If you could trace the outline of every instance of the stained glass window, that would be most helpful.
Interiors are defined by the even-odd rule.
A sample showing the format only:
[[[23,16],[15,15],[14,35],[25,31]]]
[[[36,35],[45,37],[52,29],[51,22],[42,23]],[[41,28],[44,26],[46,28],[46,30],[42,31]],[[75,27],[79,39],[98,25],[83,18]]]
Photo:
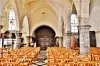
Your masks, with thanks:
[[[16,30],[16,18],[15,14],[14,9],[10,9],[9,14],[9,21],[8,26],[8,30]]]
[[[71,17],[71,32],[74,33],[78,33],[78,27],[77,29],[78,23],[78,22],[77,18],[75,14],[72,14]]]

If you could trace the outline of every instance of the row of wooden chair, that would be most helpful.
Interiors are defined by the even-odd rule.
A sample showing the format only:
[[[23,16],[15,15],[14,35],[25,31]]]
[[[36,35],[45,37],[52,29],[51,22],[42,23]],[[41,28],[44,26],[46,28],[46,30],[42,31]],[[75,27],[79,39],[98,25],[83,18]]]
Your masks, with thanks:
[[[38,58],[40,52],[40,48],[38,47],[37,48],[33,48],[33,47],[24,47],[20,49],[6,49],[5,52],[2,53],[2,56],[0,57],[0,66],[29,66],[30,65],[31,66],[33,62],[33,64],[36,59]],[[3,51],[3,50],[2,51]]]
[[[100,62],[79,62],[77,63],[72,62],[68,63],[62,63],[64,64],[56,63],[48,63],[47,66],[100,66]]]
[[[100,48],[98,47],[91,47],[90,50],[91,54],[98,55],[100,55]]]
[[[89,53],[91,54],[84,55],[80,55],[79,51],[81,50],[77,49],[68,49],[61,47],[49,47],[47,50],[47,59],[48,61],[47,66],[100,66],[100,55],[99,54],[95,54],[93,53],[97,51],[95,50],[99,50],[96,52],[99,52],[100,50],[99,48],[97,48],[91,47],[90,50],[93,50]]]

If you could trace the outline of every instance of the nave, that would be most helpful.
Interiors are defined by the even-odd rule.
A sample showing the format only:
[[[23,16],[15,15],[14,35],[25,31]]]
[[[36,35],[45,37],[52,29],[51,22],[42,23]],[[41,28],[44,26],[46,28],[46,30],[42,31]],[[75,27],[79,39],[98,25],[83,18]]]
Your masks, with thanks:
[[[100,66],[100,0],[0,0],[0,66]]]

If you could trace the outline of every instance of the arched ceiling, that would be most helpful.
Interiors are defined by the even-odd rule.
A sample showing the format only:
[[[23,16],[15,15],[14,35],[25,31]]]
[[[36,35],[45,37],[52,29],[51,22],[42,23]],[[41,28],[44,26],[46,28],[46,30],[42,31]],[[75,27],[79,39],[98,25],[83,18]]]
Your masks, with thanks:
[[[60,7],[61,9],[61,3],[60,2],[55,0],[56,1],[44,0],[29,0],[27,1],[26,1],[24,6],[29,10],[29,11],[34,13],[36,11],[40,8],[42,7],[40,6],[44,6],[42,8],[46,7],[46,8],[50,7],[48,8],[53,11],[53,13],[54,11],[56,15],[58,15],[59,9]],[[45,6],[45,4],[46,4],[46,5]]]
[[[20,11],[19,13],[21,14],[21,13],[24,13],[22,12],[22,9],[24,9],[23,11],[25,12],[25,9],[24,8],[25,8],[30,11],[30,9],[34,10],[34,11],[37,10],[37,7],[39,7],[41,3],[44,3],[44,2],[47,3],[52,11],[55,12],[56,15],[58,15],[59,12],[58,12],[60,8],[62,8],[63,5],[68,6],[70,4],[70,2],[72,2],[72,0],[9,0],[9,1],[15,1],[15,4],[17,2],[17,5],[14,6],[17,6],[19,12]],[[20,10],[19,9],[20,8]],[[0,0],[1,1],[1,0]],[[12,2],[13,3],[13,2]],[[34,5],[34,6],[33,6]],[[19,6],[20,6],[20,7]],[[32,7],[31,7],[32,6]],[[21,11],[20,10],[21,10]],[[32,11],[33,12],[33,11]],[[26,14],[25,14],[26,15]]]
[[[14,0],[9,0],[4,10],[6,12],[10,10],[12,7],[15,11],[16,8]]]
[[[38,6],[35,10],[32,10],[32,15],[38,11],[42,9],[45,13],[47,9],[51,10],[55,15],[57,15],[55,11],[46,3],[42,3],[39,5]]]
[[[28,0],[24,1],[26,0],[22,1],[26,4],[30,2],[34,2],[32,1],[39,2],[46,2],[48,1],[51,2],[49,1],[54,2],[61,3],[61,0]]]
[[[4,11],[4,9],[9,0],[0,0],[0,16],[2,16]]]
[[[31,12],[31,15],[29,19],[30,21],[29,22],[31,34],[33,34],[31,33],[35,30],[33,29],[40,25],[46,25],[50,26],[54,29],[57,29],[58,28],[57,24],[58,26],[58,21],[56,20],[58,20],[56,15],[55,12],[51,9],[52,8],[47,5],[49,4],[43,4],[45,3],[41,4],[42,5],[35,10],[32,10],[35,12]],[[55,30],[56,32],[58,31],[56,30]]]
[[[37,18],[34,20],[33,21],[33,16],[35,19],[35,17],[39,17],[40,16],[41,18],[40,19],[38,18],[38,20],[41,20],[42,18],[41,12],[42,14],[43,10],[48,13],[51,13],[49,15],[53,14],[52,15],[51,17],[48,16],[46,22],[47,20],[47,22],[51,20],[51,22],[55,23],[57,26],[58,22],[57,20],[58,20],[59,13],[61,9],[62,11],[61,16],[65,14],[62,14],[64,10],[65,11],[67,12],[68,8],[67,10],[67,7],[72,5],[71,2],[72,4],[72,0],[14,0],[13,1],[15,1],[15,5],[17,9],[18,13],[19,20],[23,20],[24,15],[26,15],[27,14],[30,19],[29,22],[36,22]],[[54,27],[56,26],[52,26],[56,29],[58,26]],[[36,15],[38,14],[39,15],[39,16]],[[32,23],[29,24],[32,25]],[[19,21],[22,22],[24,21]],[[9,0],[11,1],[12,1],[12,0]],[[41,13],[39,14],[37,13]],[[55,21],[54,19],[55,17]]]
[[[57,28],[58,28],[57,24],[58,26],[58,21],[57,21],[59,17],[60,16],[65,15],[63,14],[64,12],[63,11],[69,12],[66,10],[68,10],[67,7],[72,5],[72,0],[22,0],[23,5],[28,11],[29,22],[30,28],[30,33],[31,31],[30,35],[35,27],[32,27],[34,22],[34,26],[38,25],[37,24],[37,23],[41,25],[46,24],[44,25],[48,25],[55,29],[57,29],[57,30],[54,30],[58,33],[57,31],[59,30]],[[46,15],[47,17],[44,19],[44,15],[43,17],[42,12],[45,11]],[[61,14],[60,14],[60,10],[62,10]],[[53,14],[52,17],[49,17],[50,16],[52,16],[50,14],[52,14]],[[52,24],[50,23],[53,22]],[[71,9],[70,7],[69,9]],[[49,13],[51,13],[49,14],[48,13]],[[30,15],[32,16],[29,16]],[[50,15],[48,16],[47,15]],[[53,19],[54,18],[56,19]]]
[[[66,10],[68,5],[69,7],[70,5],[72,1],[73,0],[22,0],[23,4],[27,9],[28,10],[32,12],[33,12],[38,9],[39,6],[40,8],[41,4],[45,3],[43,4],[49,4],[46,6],[49,6],[52,11],[55,12],[56,15],[59,16],[59,13],[60,9],[59,11],[60,7],[63,11],[63,6],[66,6]]]

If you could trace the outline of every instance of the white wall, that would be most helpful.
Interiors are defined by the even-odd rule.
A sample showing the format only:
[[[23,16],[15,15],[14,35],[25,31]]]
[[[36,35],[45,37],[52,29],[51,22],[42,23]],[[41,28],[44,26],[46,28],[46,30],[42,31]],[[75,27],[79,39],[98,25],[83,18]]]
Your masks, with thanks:
[[[49,8],[44,7],[44,8],[37,9],[39,10],[37,11],[33,14],[31,14],[30,23],[29,21],[30,29],[30,35],[33,35],[35,29],[41,26],[42,25],[46,25],[50,27],[56,32],[56,37],[58,35],[59,37],[58,33],[59,33],[58,29],[59,31],[58,24],[58,19],[54,12],[48,7]],[[43,10],[45,13],[46,14],[42,14]]]
[[[96,37],[97,47],[100,47],[100,32],[97,31],[100,31],[100,0],[93,0],[92,5],[91,3],[91,7],[90,20],[90,24],[91,26],[90,31],[96,31]]]

